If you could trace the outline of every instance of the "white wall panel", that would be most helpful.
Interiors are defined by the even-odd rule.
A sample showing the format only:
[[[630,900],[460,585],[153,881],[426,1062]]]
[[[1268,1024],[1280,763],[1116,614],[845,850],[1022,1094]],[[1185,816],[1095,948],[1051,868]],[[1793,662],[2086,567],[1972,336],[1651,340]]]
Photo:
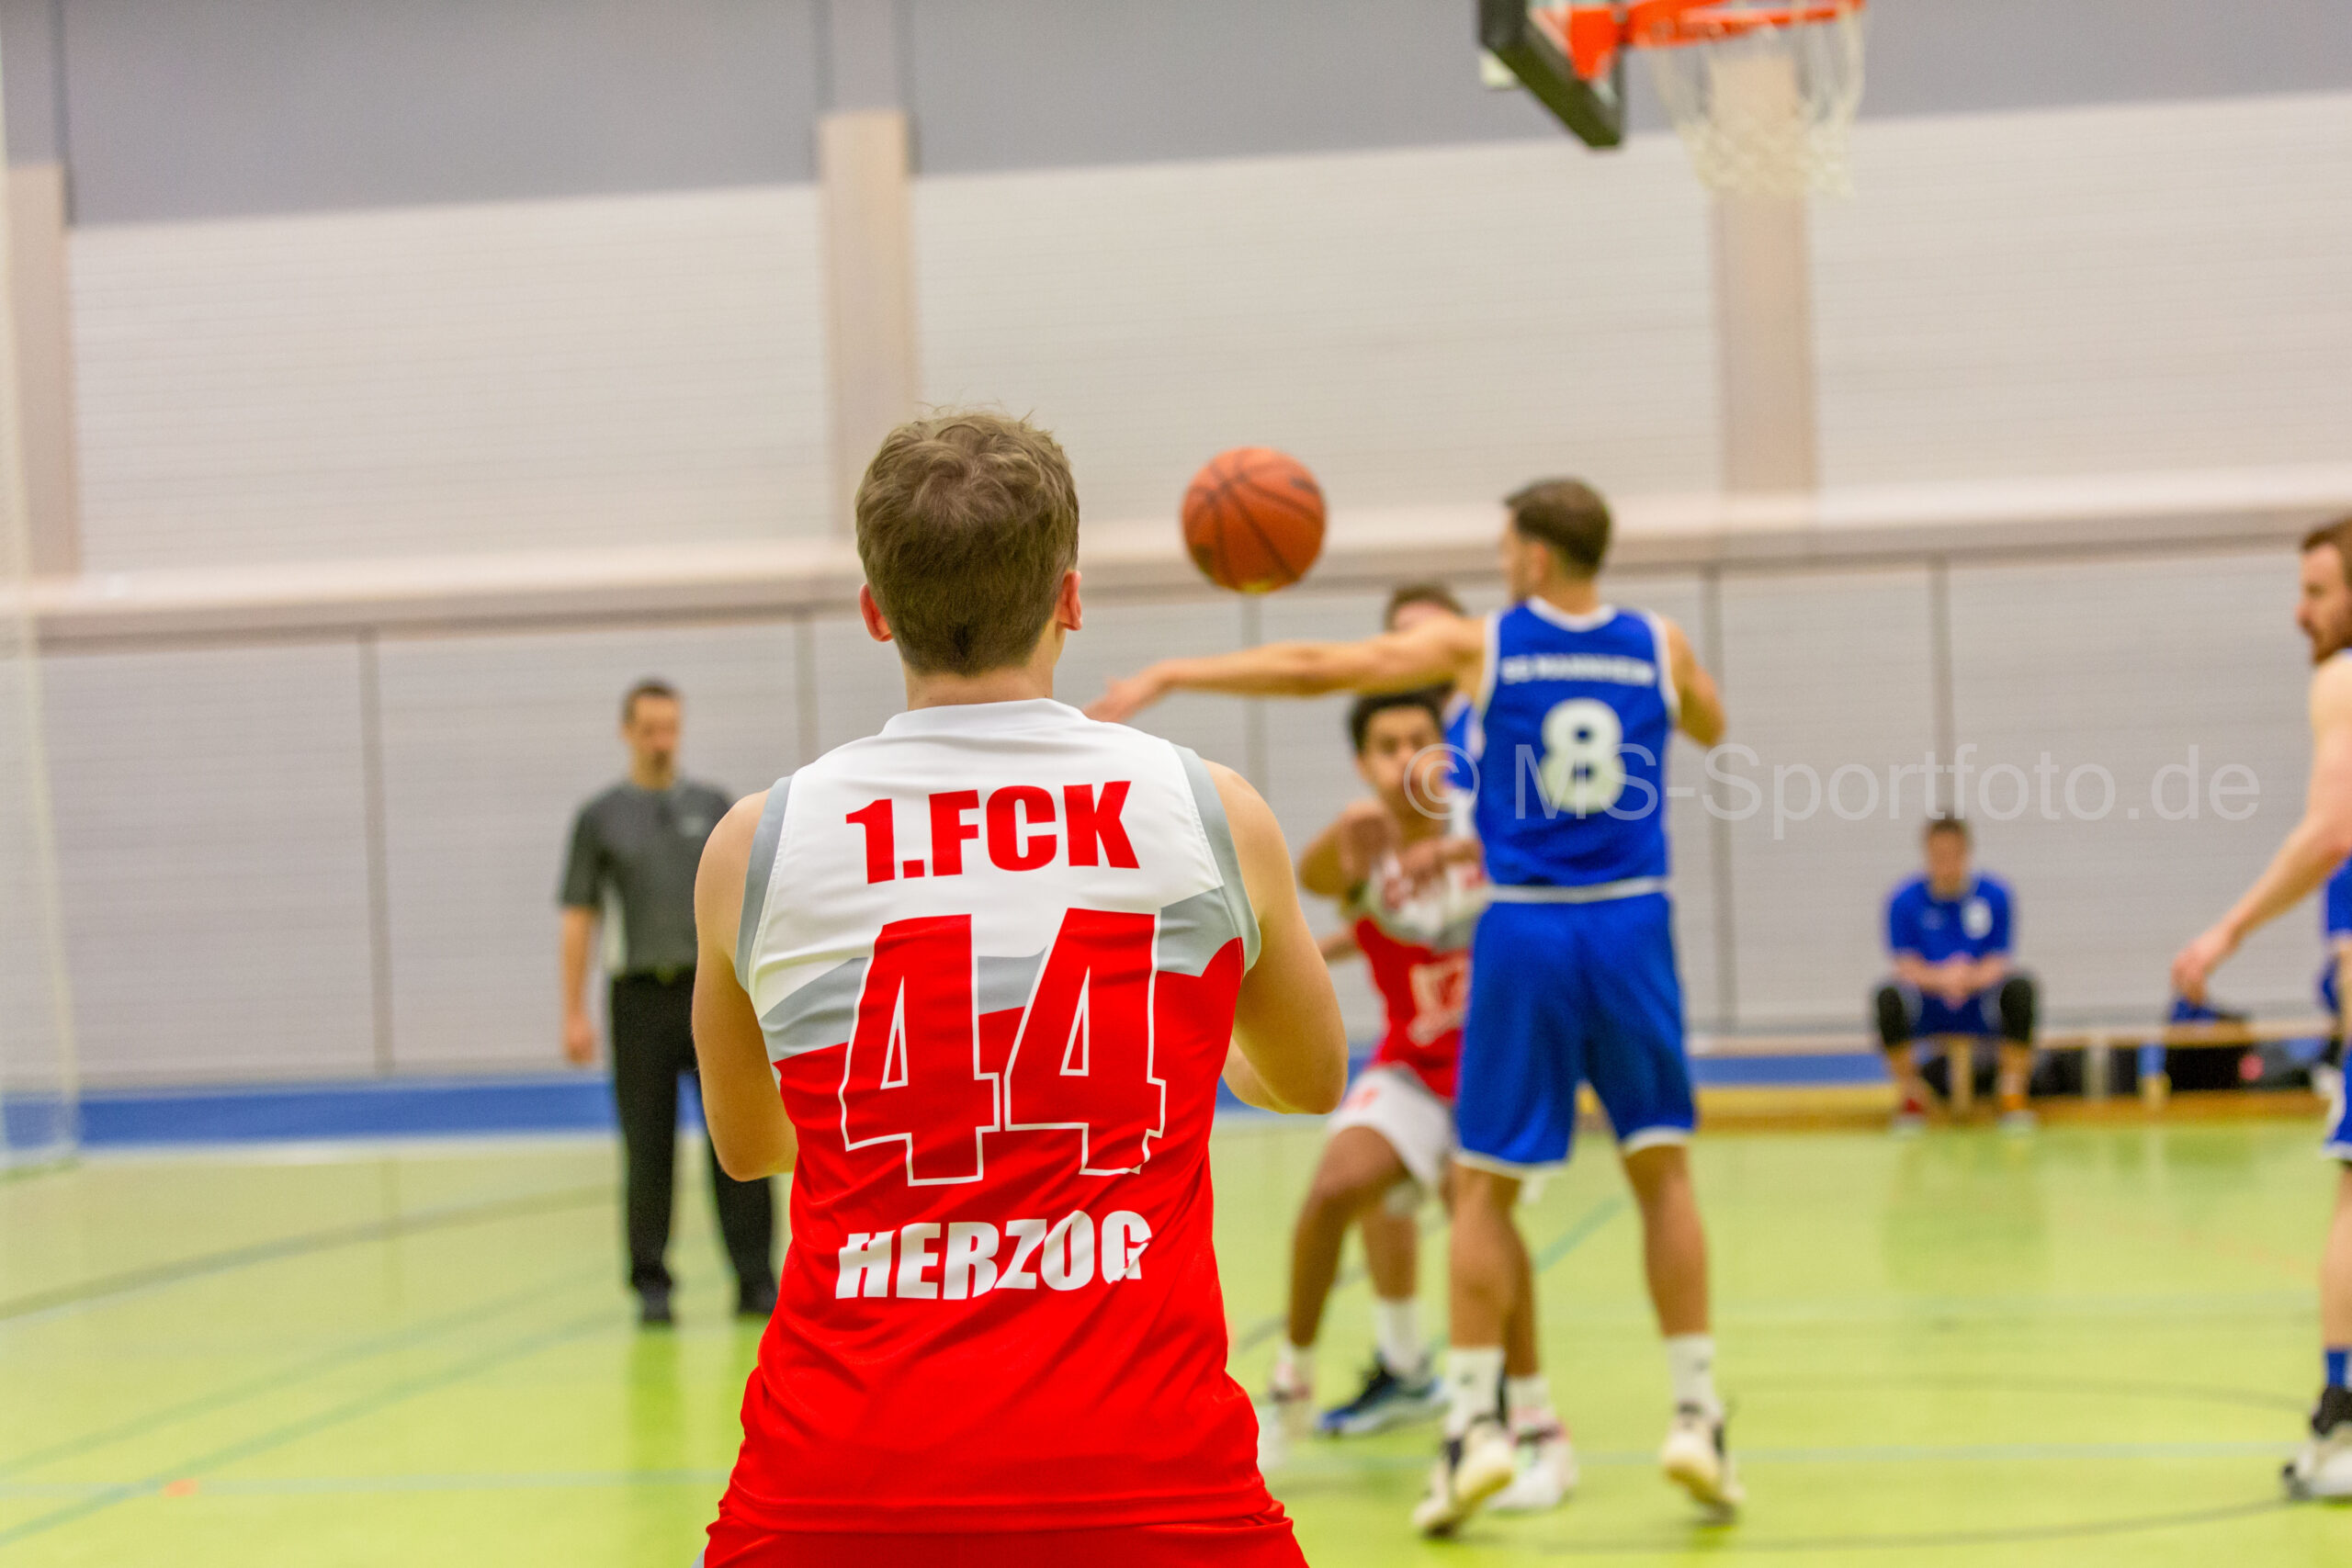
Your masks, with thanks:
[[[348,645],[74,656],[46,660],[58,835],[84,1069],[93,1081],[352,1074],[374,1069],[358,658]]]
[[[2352,242],[2352,94],[2159,103],[1939,118],[1863,120],[1853,139],[1857,199],[1816,203],[1814,231],[1824,476],[1827,484],[2343,460],[2352,420],[2352,291],[2344,287]]]
[[[763,788],[797,763],[797,682],[792,626],[778,625],[390,641],[379,645],[394,1058],[401,1069],[553,1066],[560,1058],[556,893],[574,811],[625,773],[628,757],[616,735],[618,699],[640,677],[661,676],[684,697],[682,773],[739,796]]]
[[[1928,574],[1920,568],[1726,578],[1721,590],[1724,651],[1719,671],[1731,728],[1726,740],[1754,749],[1757,762],[1723,759],[1722,770],[1752,781],[1761,794],[1754,801],[1736,785],[1698,780],[1734,819],[1730,828],[1737,1018],[1742,1026],[1861,1026],[1870,983],[1885,969],[1883,903],[1895,883],[1917,871],[1926,781],[1918,772],[1937,740]],[[1900,815],[1892,814],[1891,770],[1902,764],[1916,770],[1901,781]],[[1842,781],[1843,818],[1826,795],[1838,769],[1858,767]],[[1777,771],[1785,810],[1776,818],[1773,800]],[[1816,800],[1801,770],[1810,770],[1823,793]]]
[[[2165,1005],[2170,956],[2225,909],[2264,865],[2301,809],[2309,760],[2307,645],[2290,622],[2297,567],[2290,551],[2250,555],[1960,570],[1951,574],[1956,736],[1980,746],[1974,761],[2034,770],[2047,758],[2060,772],[2013,821],[1989,819],[2012,806],[2006,778],[1989,804],[1972,798],[1986,865],[2008,877],[2018,897],[2020,957],[2042,975],[2052,1013],[2157,1018]],[[2215,991],[2224,1001],[2307,1010],[2321,955],[2316,917],[2309,901],[2253,939],[2221,974]],[[2251,770],[2260,795],[2221,803],[2252,814],[2233,822],[2213,811],[2213,774],[2233,763]],[[2192,751],[2200,783],[2196,817],[2165,821],[2152,795],[2159,770],[2173,767],[2165,809],[2185,810]],[[2094,773],[2082,773],[2070,809],[2067,774],[2102,768],[2116,783],[2112,811],[2094,818],[2106,793]]]
[[[83,229],[71,235],[85,553],[93,570],[771,536],[825,529],[827,486],[815,194],[807,186]]]
[[[39,771],[45,762],[33,724],[43,666],[27,652],[17,626],[0,621],[0,1098],[13,1089],[55,1089],[64,1078],[67,1039],[60,1025],[60,999],[53,986],[52,958],[62,933],[62,917],[44,871],[43,840],[48,831]],[[0,1123],[0,1168],[6,1167],[13,1143],[34,1140],[30,1122]]]
[[[1715,482],[1714,361],[1703,201],[1672,138],[1648,137],[1604,159],[1560,140],[1351,154],[924,178],[915,192],[925,394],[937,401],[986,400],[1034,414],[1066,442],[1091,516],[1171,515],[1193,468],[1219,448],[1249,443],[1283,446],[1306,460],[1342,506],[1497,497],[1539,472],[1580,471],[1611,491],[1710,490]]]

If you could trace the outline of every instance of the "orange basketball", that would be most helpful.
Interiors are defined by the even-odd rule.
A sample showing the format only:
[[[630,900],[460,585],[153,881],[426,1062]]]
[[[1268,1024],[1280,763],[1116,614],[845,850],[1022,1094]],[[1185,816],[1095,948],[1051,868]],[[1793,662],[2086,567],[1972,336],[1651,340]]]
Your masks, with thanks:
[[[1198,569],[1217,586],[1242,592],[1265,592],[1284,587],[1303,578],[1318,556],[1325,530],[1326,508],[1320,486],[1303,464],[1282,452],[1261,447],[1241,447],[1221,453],[1198,471],[1186,492],[1182,512],[1184,542]]]

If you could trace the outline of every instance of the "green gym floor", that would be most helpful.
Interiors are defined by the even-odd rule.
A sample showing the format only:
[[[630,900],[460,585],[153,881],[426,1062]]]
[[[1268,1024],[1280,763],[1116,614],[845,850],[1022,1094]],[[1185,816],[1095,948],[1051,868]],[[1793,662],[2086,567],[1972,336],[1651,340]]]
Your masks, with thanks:
[[[1588,1157],[1529,1210],[1551,1374],[1584,1459],[1583,1490],[1552,1516],[1481,1521],[1456,1545],[1419,1544],[1404,1523],[1427,1459],[1428,1429],[1307,1450],[1277,1483],[1316,1564],[1659,1562],[1754,1556],[1786,1564],[2340,1564],[2352,1561],[2352,1510],[2281,1505],[2274,1478],[2315,1382],[2314,1267],[2331,1182],[2305,1124],[2054,1127],[2028,1141],[1963,1131],[1905,1143],[1858,1133],[1718,1134],[1697,1156],[1714,1247],[1722,1368],[1752,1505],[1736,1527],[1702,1528],[1649,1464],[1666,1416],[1663,1365],[1637,1283],[1638,1231],[1613,1166]],[[754,1336],[737,1325],[700,1196],[682,1221],[680,1329],[640,1336],[617,1284],[610,1149],[563,1144],[97,1161],[0,1183],[0,1564],[276,1568],[501,1564],[685,1568],[725,1476]],[[1318,1147],[1317,1126],[1257,1123],[1219,1134],[1220,1234],[1238,1376],[1255,1388],[1270,1355],[1290,1208]],[[1363,1285],[1336,1298],[1323,1352],[1325,1395],[1340,1395],[1369,1338]],[[1437,1303],[1439,1247],[1423,1270]]]

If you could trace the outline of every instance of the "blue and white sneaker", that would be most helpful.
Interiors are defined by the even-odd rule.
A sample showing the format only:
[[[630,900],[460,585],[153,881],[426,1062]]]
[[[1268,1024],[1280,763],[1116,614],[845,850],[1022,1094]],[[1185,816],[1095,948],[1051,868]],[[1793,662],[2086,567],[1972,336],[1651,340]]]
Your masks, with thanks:
[[[1362,1390],[1351,1401],[1321,1413],[1317,1429],[1327,1438],[1361,1437],[1442,1415],[1447,1400],[1428,1358],[1414,1374],[1399,1377],[1376,1355],[1368,1371]]]

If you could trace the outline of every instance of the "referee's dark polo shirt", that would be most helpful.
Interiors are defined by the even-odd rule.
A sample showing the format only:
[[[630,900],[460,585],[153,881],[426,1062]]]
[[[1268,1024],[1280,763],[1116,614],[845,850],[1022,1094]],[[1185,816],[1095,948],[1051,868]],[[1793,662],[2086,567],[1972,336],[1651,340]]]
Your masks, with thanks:
[[[605,968],[616,976],[647,976],[671,980],[695,968],[697,952],[693,889],[705,842],[733,799],[706,784],[682,779],[665,791],[650,791],[625,780],[587,803],[576,818],[559,901],[567,908],[602,908]]]

